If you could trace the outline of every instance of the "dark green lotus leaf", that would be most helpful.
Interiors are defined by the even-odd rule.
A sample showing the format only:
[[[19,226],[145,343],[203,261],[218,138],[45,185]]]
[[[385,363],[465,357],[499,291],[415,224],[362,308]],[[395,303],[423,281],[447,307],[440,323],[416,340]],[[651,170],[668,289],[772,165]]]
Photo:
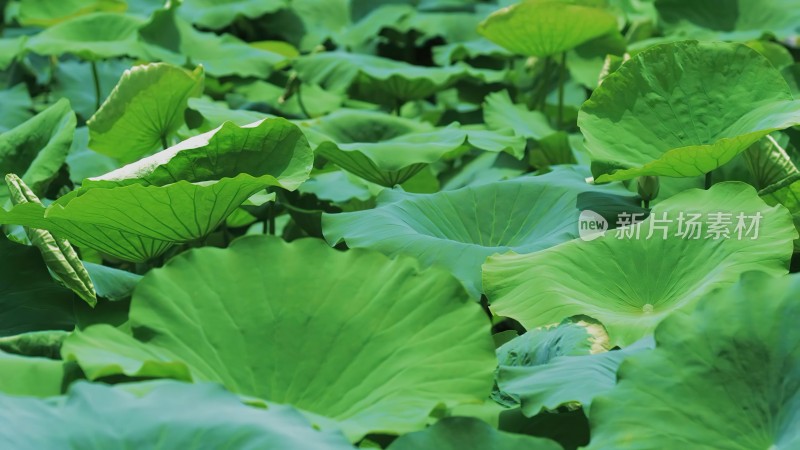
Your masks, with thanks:
[[[629,358],[619,369],[619,383],[615,388],[595,401],[591,410],[592,436],[591,449],[711,448],[728,450],[751,449],[791,449],[800,447],[800,430],[797,426],[800,409],[800,333],[795,320],[800,314],[800,278],[796,275],[774,278],[762,273],[747,273],[737,285],[707,295],[692,313],[671,315],[656,330],[657,349]]]
[[[45,265],[37,248],[17,244],[2,238],[0,242],[0,302],[0,337],[12,336],[31,331],[52,330],[73,330],[75,323],[73,307],[73,293],[67,289],[60,286],[53,280]],[[0,379],[6,378],[0,375]]]
[[[0,338],[0,350],[7,353],[23,356],[51,358],[49,359],[61,360],[60,352],[60,348],[70,332],[62,330],[47,330],[43,331],[28,332],[13,336],[9,336]]]
[[[799,172],[793,160],[796,156],[796,150],[790,147],[790,141],[787,135],[782,133],[773,133],[755,143],[742,153],[744,163],[749,168],[752,175],[752,184],[758,189],[763,189],[780,182]]]
[[[435,63],[441,66],[445,66],[450,65],[456,62],[486,56],[501,59],[507,58],[512,55],[503,48],[492,42],[486,39],[478,39],[469,41],[437,46],[433,50],[433,58]]]
[[[134,65],[134,61],[127,58],[96,61],[92,63],[76,60],[59,61],[54,69],[51,94],[56,98],[60,97],[67,98],[76,114],[85,121],[91,117],[97,110],[97,97],[94,89],[87,85],[87,80],[92,80],[92,64],[96,67],[99,81],[101,102],[109,95],[124,72]]]
[[[577,238],[579,210],[577,204],[578,194],[595,191],[625,195],[622,187],[597,188],[585,183],[585,176],[577,170],[564,167],[542,176],[531,176],[432,194],[402,195],[399,201],[387,192],[380,197],[377,209],[339,214],[324,214],[323,228],[326,239],[332,244],[344,240],[349,247],[363,247],[375,249],[392,256],[401,253],[413,255],[426,266],[436,264],[448,268],[467,288],[471,295],[478,297],[481,292],[481,265],[488,256],[513,250],[519,253],[531,253]],[[545,325],[560,321],[564,316],[539,325]]]
[[[252,46],[230,34],[218,35],[214,33],[197,31],[190,23],[177,16],[173,8],[155,12],[150,22],[139,30],[139,36],[147,56],[152,60],[158,60],[179,66],[192,65],[202,65],[207,74],[216,77],[235,75],[243,77],[266,77],[273,71],[275,66],[287,60],[284,56]]]
[[[13,354],[0,350],[0,394],[0,398],[10,398],[1,394],[7,394],[17,396],[30,396],[45,397],[58,395],[62,394],[62,384],[64,380],[64,365],[62,361],[39,357],[30,357]],[[9,442],[3,438],[5,445]],[[1,428],[7,425],[2,425]]]
[[[0,439],[12,448],[19,450],[61,449],[68,450],[177,449],[190,450],[231,448],[277,450],[344,450],[353,448],[340,433],[316,431],[294,408],[274,405],[267,410],[246,406],[233,394],[214,384],[194,385],[171,381],[151,383],[145,393],[127,392],[124,388],[80,382],[72,386],[66,396],[47,400],[0,396]]]
[[[304,82],[319,85],[333,92],[345,93],[349,88],[355,89],[359,94],[366,95],[371,99],[386,101],[386,96],[401,102],[426,98],[450,87],[460,80],[469,79],[480,83],[485,82],[500,81],[498,74],[488,70],[474,69],[464,64],[460,64],[444,67],[427,67],[412,65],[404,62],[368,55],[337,51],[313,54],[299,58],[296,62],[295,67]]]
[[[134,67],[125,71],[115,88],[99,109],[87,122],[90,134],[89,148],[125,163],[137,160],[163,145],[184,122],[184,115],[189,97],[199,97],[203,90],[204,75],[202,66],[190,71],[164,63],[154,63]]]
[[[131,261],[143,261],[163,253],[172,243],[193,241],[207,235],[251,195],[269,186],[293,190],[308,178],[314,157],[299,128],[284,119],[269,119],[240,128],[228,123],[213,131],[194,137],[163,151],[100,177],[85,180],[82,188],[59,199],[47,208],[32,204],[20,205],[9,212],[0,211],[0,223],[10,223],[49,230],[74,242]]]
[[[119,301],[130,297],[135,287],[143,276],[122,270],[94,263],[84,262],[84,265],[93,283],[98,296],[111,301]]]
[[[300,123],[311,143],[316,147],[316,154],[324,157],[342,168],[371,182],[388,187],[403,183],[418,173],[427,165],[474,148],[492,152],[507,152],[519,159],[524,154],[524,139],[513,136],[510,130],[493,131],[461,127],[456,124],[442,128],[434,128],[422,122],[393,116],[378,112],[353,110],[341,110],[322,118]]]
[[[593,0],[524,0],[513,5],[496,11],[480,24],[478,31],[488,39],[516,54],[527,56],[545,57],[555,55],[574,48],[583,43],[593,39],[617,31],[617,17],[608,10],[597,6],[604,2]]]
[[[497,255],[489,258],[483,268],[483,286],[495,314],[513,318],[527,328],[542,326],[579,314],[595,318],[607,327],[612,345],[626,346],[651,333],[660,321],[675,310],[689,308],[704,294],[716,288],[734,283],[745,270],[760,270],[777,274],[786,273],[792,250],[791,242],[798,236],[789,214],[783,207],[768,207],[752,187],[743,183],[729,182],[715,185],[709,190],[687,190],[656,205],[647,219],[634,226],[623,226],[591,241],[575,240],[535,253]],[[619,223],[629,223],[623,215]]]
[[[220,382],[231,391],[277,403],[287,403],[338,424],[354,442],[369,432],[402,433],[423,429],[432,410],[439,405],[479,402],[489,394],[495,361],[488,322],[480,306],[469,301],[459,282],[438,268],[421,271],[413,258],[390,259],[378,253],[361,250],[338,252],[319,240],[303,239],[289,244],[275,238],[252,236],[237,240],[227,249],[202,248],[176,256],[163,268],[150,271],[138,285],[131,304],[130,323],[134,337],[127,336],[132,353],[125,349],[121,333],[110,327],[90,327],[65,343],[65,357],[77,360],[88,375],[118,370],[115,365],[140,369],[130,361],[146,351],[146,360],[153,367],[171,358],[187,364],[194,379]],[[117,351],[108,351],[108,338],[112,340]],[[313,279],[314,289],[309,289],[308,280]]]
[[[800,31],[800,0],[722,0],[715,2],[696,2],[688,0],[657,0],[655,4],[660,20],[660,24],[668,33],[706,40],[718,40],[741,41],[759,38],[766,34],[771,34],[780,39],[796,36]]]
[[[65,161],[71,145],[76,123],[76,118],[67,100],[62,99],[39,114],[11,130],[0,135],[0,174],[4,175],[11,173],[18,174],[36,195],[43,195]],[[7,188],[3,185],[0,189],[0,207],[10,198]]]
[[[19,10],[17,18],[22,25],[44,27],[52,26],[75,17],[97,12],[123,12],[127,9],[126,0],[62,0],[56,1],[22,0],[19,3]]]
[[[24,83],[20,83],[12,87],[1,91],[0,94],[4,101],[0,103],[0,133],[4,133],[14,128],[28,120],[32,117],[33,102]]]
[[[561,406],[580,404],[586,411],[590,407],[594,398],[612,389],[616,383],[616,373],[620,364],[631,355],[653,348],[652,338],[649,337],[623,349],[583,355],[578,354],[558,356],[542,364],[529,366],[521,366],[501,365],[496,376],[499,388],[508,397],[518,399],[523,414],[532,417],[546,410],[554,410]]]
[[[143,56],[143,51],[138,40],[138,31],[146,22],[142,19],[131,15],[123,14],[98,12],[79,16],[59,23],[35,35],[28,40],[27,48],[41,55],[55,55],[72,54],[87,60],[94,60],[124,56],[138,57]]]
[[[252,20],[266,14],[275,12],[288,6],[289,0],[185,0],[178,10],[179,15],[191,23],[209,29],[217,29],[224,28],[233,22],[237,17],[242,16]]]
[[[441,420],[425,430],[404,435],[394,441],[386,450],[516,450],[520,449],[535,450],[558,450],[562,447],[552,440],[499,431],[485,422],[474,418],[462,417],[449,417]]]
[[[800,101],[794,99],[779,71],[756,51],[742,44],[685,41],[656,46],[638,54],[607,78],[580,110],[578,122],[587,140],[587,148],[596,164],[620,170],[602,169],[597,175],[600,182],[629,179],[644,175],[687,177],[702,175],[728,162],[751,145],[768,134],[800,123]]]
[[[0,39],[0,70],[5,70],[23,51],[27,38],[23,36],[13,38],[4,38]]]

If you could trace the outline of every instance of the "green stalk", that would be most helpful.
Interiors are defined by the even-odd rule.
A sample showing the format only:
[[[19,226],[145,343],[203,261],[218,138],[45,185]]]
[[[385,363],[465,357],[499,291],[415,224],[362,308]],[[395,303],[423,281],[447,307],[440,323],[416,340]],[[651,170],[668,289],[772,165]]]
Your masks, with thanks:
[[[566,52],[563,52],[561,58],[561,62],[559,70],[558,89],[558,102],[557,125],[557,129],[561,129],[563,124],[564,93],[564,88],[566,72]]]
[[[99,76],[96,61],[92,60],[91,63],[91,67],[94,84],[96,101],[96,110],[99,110],[101,105],[101,92]]]
[[[538,98],[538,109],[543,112],[545,108],[546,104],[546,99],[550,82],[551,76],[551,72],[552,58],[548,56],[544,61],[544,67],[542,73],[542,82]]]
[[[705,178],[705,190],[709,190],[713,184],[712,173],[714,171],[710,171],[706,173]]]

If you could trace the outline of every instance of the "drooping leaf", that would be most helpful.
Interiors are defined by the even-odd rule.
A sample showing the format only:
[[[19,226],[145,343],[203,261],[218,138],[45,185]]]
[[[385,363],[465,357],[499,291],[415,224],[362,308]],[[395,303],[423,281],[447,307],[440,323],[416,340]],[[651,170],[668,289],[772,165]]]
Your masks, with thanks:
[[[571,168],[564,168],[543,176],[525,177],[432,194],[404,195],[397,201],[388,193],[379,198],[380,205],[377,209],[339,214],[327,214],[323,216],[323,228],[326,239],[332,244],[344,240],[348,246],[372,248],[392,256],[402,253],[413,255],[425,265],[441,265],[448,268],[467,288],[471,295],[478,297],[482,291],[480,266],[488,256],[513,250],[519,253],[531,253],[577,238],[579,210],[577,204],[579,194],[592,191],[623,194],[624,190],[618,187],[595,188],[585,183],[583,174]],[[560,321],[562,317],[541,325]]]
[[[46,230],[25,228],[26,233],[32,245],[38,248],[41,253],[45,263],[59,281],[79,296],[91,306],[95,306],[97,302],[96,294],[92,280],[69,241],[58,237]],[[5,176],[5,181],[10,192],[12,203],[16,205],[30,203],[42,206],[41,201],[17,175],[10,174]]]
[[[90,134],[89,147],[93,150],[119,160],[125,163],[134,161],[150,153],[167,141],[184,122],[184,115],[189,97],[198,97],[202,93],[204,76],[202,66],[190,71],[164,63],[156,63],[137,66],[125,71],[115,88],[99,109],[87,122]]]
[[[496,11],[480,24],[478,30],[483,36],[514,53],[526,56],[546,57],[562,53],[590,40],[617,31],[617,19],[611,12],[603,8],[597,7],[600,2],[589,0],[523,0],[513,5]]]
[[[794,100],[783,78],[767,59],[745,45],[738,44],[686,41],[656,46],[638,54],[607,78],[580,110],[578,122],[586,138],[588,150],[600,169],[596,170],[599,182],[629,179],[644,175],[687,177],[702,175],[724,164],[767,134],[800,123],[800,100]]]
[[[27,48],[41,55],[57,55],[72,54],[91,61],[107,58],[125,56],[138,57],[143,56],[143,51],[138,40],[138,29],[146,23],[143,19],[131,15],[105,12],[99,12],[79,16],[59,23],[35,35],[28,40]]]
[[[442,128],[434,128],[426,124],[377,112],[350,110],[341,110],[322,118],[301,123],[310,141],[316,148],[315,153],[326,158],[340,167],[371,182],[387,187],[403,183],[418,173],[426,166],[448,156],[454,156],[471,148],[476,148],[493,152],[506,152],[521,159],[524,149],[524,141],[512,135],[509,130],[493,131],[461,127],[456,124]]]
[[[47,330],[73,330],[75,322],[72,299],[72,292],[58,285],[51,277],[39,253],[35,248],[14,243],[2,237],[0,244],[0,306],[0,337],[17,335],[25,332]]]
[[[64,362],[40,357],[29,357],[13,354],[0,350],[0,394],[0,398],[11,398],[1,394],[7,394],[17,396],[29,396],[46,397],[60,395],[62,391],[62,383],[64,379]],[[3,440],[7,444],[11,441]],[[5,413],[11,413],[7,409]]]
[[[44,331],[37,331],[24,333],[12,336],[0,337],[0,351],[12,354],[31,357],[42,357],[56,360],[60,360],[60,349],[66,337],[70,335],[70,332],[62,330],[48,330]]]
[[[787,150],[789,139],[785,134],[775,133],[775,137],[768,135],[749,147],[746,151],[742,153],[744,161],[750,170],[753,177],[754,185],[757,189],[763,189],[782,181],[798,172],[792,157]]]
[[[441,420],[425,430],[404,435],[393,442],[386,450],[515,450],[519,449],[536,450],[558,450],[562,447],[551,440],[500,431],[478,419],[463,417],[449,417]]]
[[[709,191],[689,190],[661,202],[653,208],[649,218],[635,225],[623,226],[591,241],[575,240],[536,253],[497,255],[489,258],[483,268],[483,285],[495,314],[514,318],[527,328],[546,325],[580,313],[598,319],[608,330],[612,345],[628,345],[651,333],[662,319],[675,310],[689,307],[704,294],[716,288],[733,283],[744,271],[757,270],[778,274],[786,273],[792,250],[791,243],[797,236],[788,213],[783,207],[768,207],[748,184],[730,182],[714,185]],[[619,222],[630,224],[632,217],[619,215]]]
[[[255,19],[265,14],[275,12],[288,6],[289,2],[285,0],[185,0],[178,10],[179,15],[192,23],[208,29],[219,29],[227,26],[240,16],[250,19]]]
[[[12,448],[20,450],[60,449],[69,450],[119,450],[132,448],[196,450],[218,448],[253,448],[277,450],[317,449],[322,450],[343,450],[352,448],[339,433],[316,431],[297,411],[289,407],[275,405],[266,410],[246,406],[234,395],[213,384],[194,385],[177,382],[161,382],[148,386],[148,391],[142,394],[126,392],[123,388],[80,382],[71,387],[67,396],[49,400],[20,397],[0,396],[0,439]]]
[[[796,323],[800,308],[797,297],[800,292],[800,278],[796,275],[774,278],[762,273],[748,273],[737,285],[710,294],[700,302],[692,314],[674,314],[656,328],[657,349],[630,358],[619,368],[619,385],[595,401],[591,409],[592,435],[591,449],[638,449],[691,447],[738,450],[761,448],[794,448],[800,446],[800,430],[797,426],[800,409],[800,335]]]
[[[469,302],[460,284],[440,269],[419,270],[418,263],[410,258],[389,259],[377,253],[360,250],[336,251],[318,240],[306,239],[288,244],[278,239],[255,236],[238,239],[227,249],[200,248],[174,257],[166,267],[150,271],[137,287],[131,307],[130,322],[133,331],[132,346],[174,356],[188,366],[194,379],[218,381],[234,392],[279,403],[287,403],[308,412],[334,420],[353,441],[372,431],[399,433],[422,429],[431,410],[439,404],[452,405],[464,402],[480,402],[489,392],[495,362],[488,323],[479,305]],[[89,374],[114,368],[104,338],[112,328],[89,328],[80,335],[95,337],[96,345],[73,344],[69,352]],[[116,360],[129,361],[129,353],[120,347]],[[308,277],[314,280],[315,289],[308,289]],[[98,353],[109,357],[97,364]]]
[[[84,262],[83,264],[91,278],[98,296],[113,301],[118,301],[130,297],[135,287],[143,276],[126,271],[88,262]]]
[[[652,338],[649,337],[623,349],[583,355],[569,355],[559,356],[542,364],[530,366],[521,366],[501,365],[498,370],[497,383],[501,391],[506,395],[519,400],[521,411],[527,416],[532,417],[546,410],[554,410],[561,406],[580,404],[586,411],[590,407],[594,398],[610,390],[615,386],[617,369],[622,362],[631,355],[653,348]]]
[[[662,25],[668,33],[708,40],[742,41],[759,38],[766,34],[771,34],[780,39],[798,35],[797,25],[800,20],[800,3],[796,0],[757,0],[726,0],[718,2],[697,2],[686,0],[656,0],[655,5]]]
[[[43,195],[65,161],[70,148],[76,123],[76,119],[67,100],[62,99],[39,114],[13,129],[0,135],[0,173],[4,176],[9,173],[21,174],[22,179],[36,195]],[[8,189],[3,185],[0,189],[0,207],[9,199]]]
[[[76,17],[95,12],[124,12],[127,6],[125,0],[70,0],[56,1],[22,0],[19,6],[18,20],[22,25],[31,26],[48,27],[70,19]]]
[[[189,139],[168,149],[100,177],[85,180],[81,189],[71,192],[46,208],[30,204],[18,206],[9,212],[0,211],[0,223],[10,223],[49,230],[74,242],[129,261],[143,261],[159,255],[176,242],[188,242],[206,236],[251,195],[269,186],[277,186],[290,190],[296,189],[310,174],[313,156],[306,140],[299,129],[284,119],[270,119],[243,127],[225,124],[217,129]]]
[[[480,82],[498,81],[498,75],[490,71],[474,69],[464,64],[460,64],[444,67],[427,67],[412,65],[407,63],[369,55],[348,53],[338,51],[313,54],[299,58],[296,62],[295,67],[304,82],[320,85],[333,92],[345,93],[349,88],[357,90],[358,94],[381,103],[394,99],[401,102],[426,98],[454,85],[459,80],[470,79]]]
[[[771,185],[759,191],[759,196],[768,204],[772,206],[780,205],[788,209],[791,214],[796,229],[800,230],[800,174],[795,173],[786,178]],[[800,240],[795,240],[794,247],[796,250],[800,250]]]

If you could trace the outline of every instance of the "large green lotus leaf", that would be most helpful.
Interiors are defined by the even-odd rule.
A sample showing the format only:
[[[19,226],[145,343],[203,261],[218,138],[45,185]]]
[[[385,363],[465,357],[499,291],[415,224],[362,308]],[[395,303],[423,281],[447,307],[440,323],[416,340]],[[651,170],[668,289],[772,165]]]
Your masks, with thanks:
[[[800,314],[800,277],[796,275],[774,278],[761,273],[748,273],[735,286],[714,292],[701,301],[692,314],[673,314],[656,329],[656,350],[629,358],[619,369],[619,383],[613,390],[596,400],[591,409],[592,439],[590,449],[619,449],[686,448],[731,450],[800,448],[800,334],[795,320]]]
[[[76,123],[76,118],[67,100],[62,99],[47,109],[15,128],[0,135],[0,175],[11,173],[19,174],[23,180],[36,195],[43,195],[65,161],[71,145]],[[9,198],[8,189],[3,185],[0,189],[0,206]]]
[[[252,46],[232,35],[227,33],[220,35],[208,32],[200,32],[184,19],[177,17],[174,9],[155,11],[150,22],[139,30],[139,34],[143,48],[150,60],[158,60],[180,66],[191,65],[202,65],[206,73],[214,77],[233,76],[265,78],[273,71],[275,66],[287,60],[284,56]]]
[[[0,210],[0,223],[10,223],[49,230],[74,242],[130,261],[142,261],[162,254],[172,243],[192,241],[207,235],[250,196],[271,185],[293,190],[308,178],[314,157],[300,129],[283,119],[269,119],[243,127],[227,123],[215,130],[196,136],[168,149],[100,177],[84,180],[83,187],[59,199],[47,208],[32,204],[20,205],[8,212]]]
[[[729,40],[740,41],[756,39],[767,33],[781,39],[797,36],[800,31],[800,1],[794,0],[722,0],[714,2],[696,2],[688,0],[657,0],[655,4],[660,20],[660,24],[668,33],[708,40]]]
[[[127,9],[126,0],[61,0],[57,1],[23,0],[19,2],[19,10],[17,18],[22,25],[31,26],[48,27],[81,15],[97,12],[123,12]]]
[[[373,99],[386,101],[386,96],[401,101],[406,101],[426,98],[454,85],[459,80],[470,79],[480,82],[498,81],[497,74],[486,70],[474,69],[464,64],[460,64],[444,67],[426,67],[413,65],[403,62],[369,55],[348,53],[338,51],[313,54],[297,59],[295,66],[301,79],[307,83],[318,84],[329,90],[342,93],[353,87],[359,93]]]
[[[316,148],[316,154],[324,157],[342,168],[371,182],[391,188],[408,180],[429,164],[436,162],[449,155],[455,155],[472,147],[493,152],[507,152],[519,159],[523,156],[525,142],[507,129],[496,131],[462,128],[456,124],[443,128],[434,128],[421,122],[371,111],[340,110],[325,117],[301,123],[310,141]]]
[[[622,362],[631,355],[653,348],[652,338],[649,337],[623,349],[583,355],[577,354],[558,356],[542,364],[527,366],[500,365],[496,378],[498,386],[503,393],[519,401],[521,409],[524,415],[532,417],[546,410],[554,410],[561,406],[579,404],[586,410],[590,407],[594,398],[612,389],[616,383],[616,372]]]
[[[676,310],[689,307],[700,297],[711,290],[735,282],[744,271],[759,270],[779,274],[786,272],[792,251],[791,242],[798,236],[784,207],[768,207],[758,196],[752,187],[743,183],[728,182],[715,185],[709,190],[688,190],[654,206],[648,219],[633,226],[622,227],[590,241],[576,240],[532,254],[509,254],[490,257],[483,267],[483,284],[494,314],[514,318],[527,328],[546,325],[580,313],[595,318],[607,327],[613,345],[626,346],[651,333],[662,319]]]
[[[0,312],[0,337],[12,336],[31,331],[52,330],[70,330],[74,328],[75,318],[73,307],[73,293],[57,284],[52,278],[46,267],[38,250],[33,247],[16,244],[2,237],[0,241]]]
[[[99,12],[76,17],[53,26],[35,35],[28,40],[27,47],[38,54],[59,56],[65,54],[72,54],[88,60],[94,60],[124,56],[138,57],[144,55],[138,40],[138,29],[146,23],[143,19],[130,15],[124,14]]]
[[[0,393],[18,396],[36,396],[45,397],[58,395],[62,394],[62,384],[64,380],[64,365],[62,361],[38,357],[28,357],[4,352],[0,350]]]
[[[503,432],[478,419],[465,417],[449,417],[439,421],[435,425],[424,430],[404,435],[397,439],[389,446],[387,450],[517,450],[521,449],[534,450],[558,450],[563,447],[551,440],[518,434]]]
[[[27,39],[24,35],[16,38],[4,38],[0,39],[0,70],[5,70],[22,52]]]
[[[171,381],[150,383],[145,392],[126,392],[125,388],[80,382],[72,386],[66,396],[45,400],[0,395],[0,439],[11,448],[22,450],[58,449],[69,450],[178,449],[187,450],[205,450],[225,448],[279,450],[344,450],[353,448],[340,433],[316,431],[294,408],[274,405],[267,410],[246,406],[233,394],[213,383],[195,385]]]
[[[535,252],[577,238],[579,210],[577,204],[579,194],[590,191],[625,194],[621,187],[596,188],[585,183],[583,174],[571,168],[564,167],[542,176],[531,176],[432,194],[403,195],[398,202],[387,193],[378,198],[383,202],[376,209],[323,216],[323,228],[326,239],[332,244],[343,240],[351,247],[367,247],[392,255],[403,253],[413,255],[425,265],[437,264],[448,268],[467,288],[471,295],[478,297],[481,292],[481,265],[488,256],[513,250],[519,253]],[[560,321],[565,316],[538,325],[545,325]]]
[[[659,175],[675,177],[690,177],[704,174],[724,164],[769,133],[800,123],[800,101],[794,100],[781,74],[758,52],[742,44],[685,41],[655,46],[638,54],[609,76],[581,108],[578,123],[586,138],[588,149],[595,163],[620,170],[606,170],[597,178],[599,182],[629,179],[644,175]]]
[[[150,153],[166,142],[184,122],[184,113],[187,107],[188,98],[202,95],[204,76],[202,66],[190,71],[164,63],[155,63],[133,67],[125,72],[112,92],[99,109],[87,122],[90,134],[89,147],[93,150],[127,163],[138,159]]]
[[[289,0],[185,0],[178,10],[179,15],[192,23],[208,29],[219,29],[230,25],[239,15],[251,19],[255,19],[265,14],[275,12],[288,6]]]
[[[605,8],[595,7],[601,2],[590,0],[524,0],[516,4],[496,11],[478,26],[478,30],[483,36],[508,50],[521,55],[543,57],[555,55],[574,48],[583,43],[593,39],[617,31],[617,17]]]
[[[130,325],[141,346],[159,354],[147,358],[155,363],[166,353],[187,364],[194,379],[220,382],[234,392],[279,403],[285,403],[338,422],[350,439],[357,440],[368,432],[402,433],[421,429],[435,406],[482,401],[489,393],[495,361],[488,322],[480,307],[469,301],[458,281],[439,269],[420,270],[416,261],[410,258],[389,259],[379,253],[360,250],[338,252],[319,240],[305,239],[289,244],[275,238],[252,236],[235,241],[228,249],[203,248],[178,255],[163,268],[150,271],[137,287],[131,306]],[[70,354],[91,373],[114,363],[107,358],[98,366],[95,352],[108,353],[101,339],[96,345],[71,345]],[[127,361],[130,354],[120,349],[118,360]],[[314,279],[314,289],[308,289],[308,279]]]

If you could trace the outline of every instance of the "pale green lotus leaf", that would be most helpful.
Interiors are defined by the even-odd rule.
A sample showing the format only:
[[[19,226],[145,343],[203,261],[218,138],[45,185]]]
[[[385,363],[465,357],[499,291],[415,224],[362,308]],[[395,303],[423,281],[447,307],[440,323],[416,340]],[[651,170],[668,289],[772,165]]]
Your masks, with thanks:
[[[105,12],[98,12],[75,17],[59,23],[31,37],[27,43],[27,48],[41,55],[56,55],[72,54],[87,60],[97,60],[107,58],[126,56],[137,57],[144,56],[138,37],[138,29],[147,23],[142,19],[131,15]]]
[[[617,31],[617,19],[613,13],[601,7],[597,7],[600,2],[592,0],[523,0],[518,3],[494,12],[478,27],[478,31],[486,38],[514,53],[526,56],[546,57],[562,53],[590,40]]]
[[[64,365],[62,361],[39,357],[28,357],[10,353],[0,350],[0,394],[0,398],[7,396],[1,394],[19,396],[31,396],[44,397],[60,395],[62,391],[62,384],[64,380]],[[11,442],[4,440],[5,443]]]
[[[114,89],[99,109],[87,122],[90,135],[89,147],[93,150],[119,160],[124,163],[131,162],[149,154],[171,138],[180,126],[184,124],[184,114],[189,98],[200,96],[203,90],[204,75],[202,66],[190,71],[164,63],[155,63],[137,66],[125,71]]]
[[[591,449],[711,448],[725,450],[766,449],[790,449],[800,447],[800,429],[796,426],[800,418],[800,332],[795,321],[800,313],[800,278],[796,275],[774,278],[762,273],[747,273],[737,285],[708,294],[691,314],[674,314],[660,324],[655,333],[656,350],[631,357],[619,369],[618,386],[594,401],[590,414],[592,429]]]
[[[214,384],[191,385],[178,382],[149,383],[144,394],[128,386],[118,387],[80,382],[71,387],[67,396],[44,400],[22,397],[0,396],[0,439],[12,448],[19,450],[61,449],[66,450],[119,450],[135,448],[161,450],[173,449],[192,450],[229,448],[276,450],[344,450],[353,448],[340,433],[316,431],[294,408],[275,405],[266,410],[245,405],[233,394]]]
[[[24,35],[19,37],[11,38],[4,38],[0,39],[0,69],[4,70],[23,52],[27,39]]]
[[[582,193],[592,192],[622,195],[626,193],[622,187],[594,187],[585,183],[585,175],[577,170],[565,167],[542,176],[530,176],[431,194],[408,194],[399,196],[399,200],[390,191],[384,191],[376,209],[338,214],[324,214],[322,231],[330,244],[344,241],[350,247],[363,247],[378,250],[389,255],[412,254],[425,265],[440,265],[447,268],[465,285],[472,296],[479,297],[481,292],[481,265],[489,255],[513,250],[519,253],[536,252],[576,238],[578,234],[578,198]],[[560,321],[565,316],[538,325],[545,325]]]
[[[98,12],[124,12],[127,8],[126,0],[66,0],[52,1],[30,0],[20,0],[19,5],[19,12],[17,18],[22,25],[31,26],[48,27],[78,16]]]
[[[800,100],[795,100],[780,73],[767,59],[743,44],[685,41],[655,46],[638,54],[609,76],[584,104],[579,114],[578,123],[587,141],[587,148],[598,168],[594,170],[598,182],[629,179],[645,175],[688,177],[702,175],[724,164],[771,132],[800,124]]]
[[[353,442],[369,432],[402,433],[423,429],[433,408],[481,401],[489,394],[495,361],[489,323],[479,305],[470,302],[459,282],[438,268],[420,271],[418,263],[410,258],[390,259],[378,253],[361,250],[335,251],[319,240],[307,239],[286,243],[276,238],[252,236],[237,240],[227,249],[199,248],[173,258],[165,267],[150,271],[136,288],[130,310],[131,347],[152,353],[174,355],[175,361],[187,364],[194,379],[220,382],[231,391],[271,402],[289,404],[338,425]],[[115,358],[105,347],[112,328],[89,327],[81,336],[94,336],[95,344],[69,339],[64,347],[88,374],[117,372],[116,361],[131,361],[121,336],[111,341],[121,346]],[[314,289],[309,289],[308,280],[313,279]]]
[[[758,196],[752,187],[742,183],[728,182],[715,185],[709,190],[687,190],[657,204],[647,219],[635,225],[622,226],[592,240],[575,240],[531,254],[506,254],[489,257],[483,267],[483,286],[494,314],[513,318],[527,328],[546,325],[574,315],[587,315],[606,325],[612,345],[626,346],[651,333],[659,322],[674,311],[689,308],[704,294],[716,288],[731,284],[746,270],[760,270],[776,274],[786,273],[792,250],[791,242],[798,236],[784,207],[768,207]],[[630,223],[629,216],[620,216],[619,223]]]

